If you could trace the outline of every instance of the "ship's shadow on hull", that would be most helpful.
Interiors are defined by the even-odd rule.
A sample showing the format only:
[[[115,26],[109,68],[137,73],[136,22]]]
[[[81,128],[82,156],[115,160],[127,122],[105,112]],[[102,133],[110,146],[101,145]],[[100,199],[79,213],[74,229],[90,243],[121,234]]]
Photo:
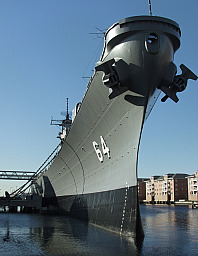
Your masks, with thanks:
[[[82,196],[75,196],[73,203],[68,214],[70,214],[68,215],[77,219],[79,219],[85,222],[88,222],[89,220],[88,207],[86,198],[85,198]]]
[[[126,63],[123,59],[115,60],[114,58],[107,61],[101,64],[96,67],[96,71],[103,71],[103,78],[102,78],[104,85],[110,88],[109,93],[109,99],[112,99],[127,91],[130,91],[135,94],[135,96],[127,95],[125,96],[125,100],[137,106],[145,106],[148,96],[145,92],[148,93],[148,91],[145,91],[145,87],[149,87],[151,95],[155,89],[157,84],[160,83],[161,71],[157,70],[157,65],[155,68],[153,63],[152,69],[157,71],[155,72],[149,72],[154,75],[149,75],[148,71],[151,66],[149,62],[150,56],[147,52],[144,52],[144,57],[147,68],[140,67],[137,65],[130,63],[131,64]],[[109,81],[114,80],[113,86]],[[111,70],[115,71],[112,75]],[[107,80],[106,77],[111,77]]]

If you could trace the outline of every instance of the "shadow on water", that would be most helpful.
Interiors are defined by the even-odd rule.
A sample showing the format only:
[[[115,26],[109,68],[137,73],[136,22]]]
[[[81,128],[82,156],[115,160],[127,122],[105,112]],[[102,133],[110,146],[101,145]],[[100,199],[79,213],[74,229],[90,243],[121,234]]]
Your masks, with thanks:
[[[30,229],[30,231],[35,240],[41,244],[42,250],[50,255],[92,255],[99,256],[104,255],[120,255],[139,255],[138,250],[134,243],[128,239],[121,237],[118,235],[108,231],[99,228],[87,223],[69,217],[57,216],[45,216],[46,218],[41,219],[40,227]]]

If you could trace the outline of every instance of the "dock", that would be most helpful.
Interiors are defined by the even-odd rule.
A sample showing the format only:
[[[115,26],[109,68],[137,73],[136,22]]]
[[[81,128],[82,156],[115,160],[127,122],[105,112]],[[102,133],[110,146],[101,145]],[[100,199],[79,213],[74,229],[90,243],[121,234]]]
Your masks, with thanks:
[[[34,180],[36,176],[37,172],[30,171],[10,170],[0,170],[0,179],[7,180],[21,180],[28,181],[25,183],[19,188],[14,191],[10,194],[6,191],[5,192],[5,198],[4,196],[0,197],[0,209],[1,207],[4,212],[29,212],[27,213],[36,212],[40,212],[42,208],[42,197],[38,195],[35,195],[25,194],[25,191],[30,187]]]
[[[40,212],[42,208],[42,199],[41,197],[36,195],[31,195],[33,196],[27,196],[27,198],[25,199],[18,199],[12,198],[0,197],[0,206],[3,210],[5,212],[21,212],[25,213]]]

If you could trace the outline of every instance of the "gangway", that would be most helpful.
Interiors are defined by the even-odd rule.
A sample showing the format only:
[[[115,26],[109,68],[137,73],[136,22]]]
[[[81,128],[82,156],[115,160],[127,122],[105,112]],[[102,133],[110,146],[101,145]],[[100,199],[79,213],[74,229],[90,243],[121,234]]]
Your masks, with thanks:
[[[58,153],[62,145],[62,142],[57,145],[57,146],[44,162],[38,169],[37,171],[33,172],[26,172],[18,171],[17,175],[13,176],[13,177],[17,178],[18,176],[18,180],[23,178],[23,180],[27,180],[24,184],[11,193],[9,197],[14,198],[24,193],[27,189],[31,187],[31,186],[39,176],[42,172],[44,172],[53,161],[55,157]],[[10,177],[11,178],[12,173],[13,175],[13,171],[7,171],[7,180],[9,177],[9,172],[11,172]],[[5,171],[3,171],[2,176],[3,177],[5,177]],[[2,170],[1,172],[0,170],[0,176],[1,174]]]
[[[16,171],[12,170],[14,171],[8,170],[10,171],[4,171],[0,170],[0,179],[15,180],[29,180],[33,177],[34,177],[35,172],[31,171]]]

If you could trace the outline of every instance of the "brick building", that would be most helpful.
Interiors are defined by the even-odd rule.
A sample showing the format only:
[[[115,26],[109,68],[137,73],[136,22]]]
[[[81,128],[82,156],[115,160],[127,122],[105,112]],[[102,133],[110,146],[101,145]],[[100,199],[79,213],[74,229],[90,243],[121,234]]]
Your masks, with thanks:
[[[181,174],[178,173],[174,174],[168,174],[161,176],[155,176],[151,177],[146,186],[146,201],[150,202],[161,203],[172,203],[181,199],[185,199],[185,201],[188,197],[188,193],[187,178],[185,178],[189,175],[185,174]]]
[[[145,181],[150,180],[147,178],[138,178],[138,194],[139,202],[142,202],[146,200],[146,185]]]

